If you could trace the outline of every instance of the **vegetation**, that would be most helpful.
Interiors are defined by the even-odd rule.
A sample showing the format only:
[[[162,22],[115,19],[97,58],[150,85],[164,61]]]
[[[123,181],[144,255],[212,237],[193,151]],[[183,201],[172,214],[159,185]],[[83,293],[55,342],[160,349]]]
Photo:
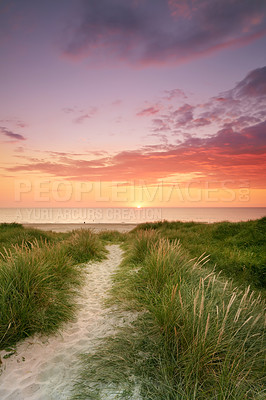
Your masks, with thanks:
[[[88,230],[82,230],[73,231],[71,236],[64,243],[66,251],[69,257],[71,257],[77,263],[83,263],[89,260],[93,259],[97,260],[101,259],[106,252],[102,243],[99,239],[97,235],[94,234]]]
[[[0,243],[2,255],[0,259],[0,348],[11,346],[19,340],[36,332],[49,333],[56,331],[63,322],[71,319],[75,311],[75,299],[84,271],[81,264],[91,259],[99,259],[105,256],[104,244],[109,243],[121,243],[126,252],[124,260],[116,274],[109,302],[117,310],[118,326],[116,333],[100,341],[98,349],[91,354],[82,356],[82,371],[72,399],[94,399],[107,397],[112,393],[115,399],[184,400],[227,400],[264,399],[265,376],[264,301],[265,269],[265,244],[266,217],[256,221],[233,223],[226,222],[213,224],[170,222],[165,221],[152,224],[141,224],[132,233],[104,232],[97,235],[85,230],[62,234],[26,229],[17,224],[0,224]]]
[[[264,369],[265,356],[263,352],[265,347],[263,318],[264,314],[264,301],[248,287],[242,290],[235,288],[233,284],[215,273],[208,267],[208,257],[204,256],[192,261],[178,241],[162,238],[160,232],[139,230],[131,237],[127,247],[127,255],[117,274],[112,294],[112,303],[121,305],[121,310],[139,311],[138,317],[130,324],[118,329],[116,334],[101,342],[96,353],[82,356],[82,371],[73,399],[93,399],[102,398],[107,391],[117,399],[125,399],[140,398],[152,400],[204,399],[262,399],[265,382]]]
[[[54,332],[66,321],[72,319],[75,309],[75,297],[83,275],[83,268],[77,264],[94,259],[98,259],[104,256],[104,247],[97,237],[89,231],[74,231],[64,240],[65,236],[29,229],[25,229],[17,224],[1,224],[0,229],[1,244],[4,248],[0,261],[0,349],[14,344],[21,339],[37,332],[48,334]],[[18,244],[14,245],[16,234],[18,238]]]
[[[266,217],[257,220],[253,221],[235,223],[225,222],[209,224],[191,222],[187,223],[162,221],[164,222],[140,224],[135,230],[135,232],[151,229],[156,231],[161,237],[169,239],[172,242],[179,240],[186,251],[189,257],[194,258],[204,253],[210,255],[210,265],[215,266],[217,271],[221,271],[226,276],[234,279],[237,285],[250,284],[254,288],[266,288]]]
[[[126,233],[122,233],[118,231],[112,230],[114,231],[103,231],[98,234],[99,239],[103,241],[104,243],[108,243],[119,244],[126,241],[127,237],[127,235]]]
[[[32,242],[37,240],[40,245],[45,242],[48,243],[55,243],[55,242],[63,239],[67,235],[63,234],[58,234],[51,232],[46,232],[36,229],[28,228],[24,228],[22,224],[14,223],[9,224],[7,223],[0,223],[0,253],[5,253],[5,249],[13,251],[15,245],[21,246],[22,244],[25,246],[30,246]]]

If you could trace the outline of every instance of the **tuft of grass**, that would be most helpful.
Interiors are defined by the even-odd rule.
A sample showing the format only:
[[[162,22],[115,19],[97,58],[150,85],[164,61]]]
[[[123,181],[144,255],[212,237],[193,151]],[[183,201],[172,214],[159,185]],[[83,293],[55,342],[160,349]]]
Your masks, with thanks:
[[[263,398],[265,355],[265,344],[264,303],[258,295],[251,291],[249,287],[244,290],[234,288],[232,282],[224,279],[206,267],[209,258],[203,255],[197,259],[191,260],[179,242],[161,238],[156,233],[147,231],[131,236],[132,242],[128,245],[127,256],[116,276],[115,285],[112,294],[114,302],[120,301],[121,309],[139,310],[139,316],[133,323],[119,329],[116,334],[101,342],[97,351],[92,355],[84,355],[82,362],[83,372],[77,384],[74,399],[102,398],[105,390],[119,399],[133,399],[134,389],[138,394],[136,398],[155,400],[195,399],[199,400],[212,399],[227,400],[254,399]]]
[[[35,333],[49,334],[55,332],[63,323],[72,319],[75,312],[75,299],[78,287],[81,283],[84,269],[79,265],[92,259],[101,259],[105,253],[104,246],[97,236],[88,231],[75,231],[67,235],[54,235],[36,230],[28,229],[12,224],[1,224],[0,229],[0,239],[2,234],[6,234],[2,243],[6,244],[0,259],[0,350],[13,345],[20,340]],[[15,244],[16,234],[19,241]]]
[[[44,333],[51,333],[56,331],[63,321],[68,321],[74,316],[74,298],[76,294],[76,289],[79,285],[81,281],[81,270],[68,255],[64,247],[59,244],[52,246],[52,247],[45,243],[41,248],[36,241],[30,249],[24,246],[16,248],[16,252],[11,252],[0,261],[0,306],[1,314],[0,337],[0,349],[14,344],[18,341],[37,332]]]
[[[127,235],[118,231],[112,230],[114,231],[106,231],[108,230],[98,233],[98,235],[99,239],[103,241],[105,243],[110,243],[117,244],[125,242]]]
[[[64,243],[67,252],[72,259],[77,263],[82,263],[87,262],[93,259],[99,260],[103,258],[106,253],[106,251],[102,242],[97,235],[88,230],[81,229],[73,231],[71,235]]]
[[[127,259],[129,262],[129,260],[133,263],[140,263],[145,259],[146,255],[150,252],[150,248],[152,244],[157,242],[159,237],[157,233],[157,232],[151,230],[149,231],[144,230],[146,231],[141,231],[136,235],[132,236],[131,234],[130,238],[133,240],[129,241],[129,242]]]

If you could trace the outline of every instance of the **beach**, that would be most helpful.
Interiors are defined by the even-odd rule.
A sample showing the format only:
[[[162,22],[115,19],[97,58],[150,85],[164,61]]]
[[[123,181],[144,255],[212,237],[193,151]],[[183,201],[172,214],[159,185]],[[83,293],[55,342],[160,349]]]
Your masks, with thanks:
[[[87,224],[81,223],[28,223],[22,225],[26,228],[30,228],[39,229],[44,231],[63,232],[67,232],[78,229],[89,229],[96,233],[104,231],[112,231],[114,230],[123,233],[129,232],[137,226],[137,224],[129,223],[85,223]]]

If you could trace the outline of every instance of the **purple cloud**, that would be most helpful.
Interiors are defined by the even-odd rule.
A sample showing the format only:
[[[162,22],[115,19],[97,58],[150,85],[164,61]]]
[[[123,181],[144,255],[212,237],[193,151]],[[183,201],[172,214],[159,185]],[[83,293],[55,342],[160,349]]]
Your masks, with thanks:
[[[193,120],[193,113],[194,107],[189,104],[184,104],[184,105],[180,107],[172,113],[172,117],[174,117],[176,122],[176,127],[179,127],[187,124]]]
[[[196,128],[208,127],[212,127],[215,131],[230,128],[234,130],[239,131],[252,125],[261,123],[265,120],[266,116],[266,66],[252,71],[231,89],[212,98],[207,102],[203,104],[192,105],[185,103],[180,106],[180,99],[177,103],[179,106],[173,111],[172,107],[164,107],[164,114],[158,114],[157,118],[152,120],[152,132],[156,132],[161,133],[170,132],[175,135],[183,135],[186,133],[193,133]]]
[[[266,121],[263,121],[262,123],[242,129],[241,131],[235,131],[230,125],[226,128],[219,130],[214,136],[210,136],[206,138],[200,138],[190,137],[186,139],[182,145],[182,147],[193,147],[198,148],[200,147],[218,149],[222,152],[226,152],[227,155],[231,154],[236,155],[245,153],[250,154],[265,154],[266,150]]]
[[[2,134],[3,135],[11,139],[15,142],[15,141],[19,141],[26,140],[26,139],[23,135],[15,133],[11,131],[4,127],[0,127],[0,131]]]
[[[266,98],[266,65],[265,67],[259,68],[250,72],[242,81],[237,84],[234,90],[234,93],[236,97],[250,96],[254,97],[258,97],[265,96]]]
[[[80,15],[76,16],[66,35],[68,39],[64,46],[64,53],[68,56],[74,58],[81,58],[93,56],[94,60],[103,61],[107,59],[116,58],[138,64],[178,62],[201,56],[226,47],[247,43],[266,34],[266,2],[259,0],[193,0],[195,1],[155,0],[138,1],[132,0],[92,0],[83,2],[83,8]]]

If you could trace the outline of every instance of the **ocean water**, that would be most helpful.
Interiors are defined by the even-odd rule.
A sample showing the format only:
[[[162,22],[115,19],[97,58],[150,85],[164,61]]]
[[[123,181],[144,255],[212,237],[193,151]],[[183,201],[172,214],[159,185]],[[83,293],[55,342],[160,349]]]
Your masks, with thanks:
[[[135,223],[161,221],[159,220],[177,221],[177,220],[185,222],[190,221],[211,223],[212,222],[227,221],[234,222],[252,220],[266,216],[266,208],[231,208],[227,207],[221,208],[214,207],[210,208],[205,208],[201,207],[195,208],[179,208],[87,208],[0,208],[0,223],[6,222],[9,223],[13,222],[24,223],[118,223]]]

